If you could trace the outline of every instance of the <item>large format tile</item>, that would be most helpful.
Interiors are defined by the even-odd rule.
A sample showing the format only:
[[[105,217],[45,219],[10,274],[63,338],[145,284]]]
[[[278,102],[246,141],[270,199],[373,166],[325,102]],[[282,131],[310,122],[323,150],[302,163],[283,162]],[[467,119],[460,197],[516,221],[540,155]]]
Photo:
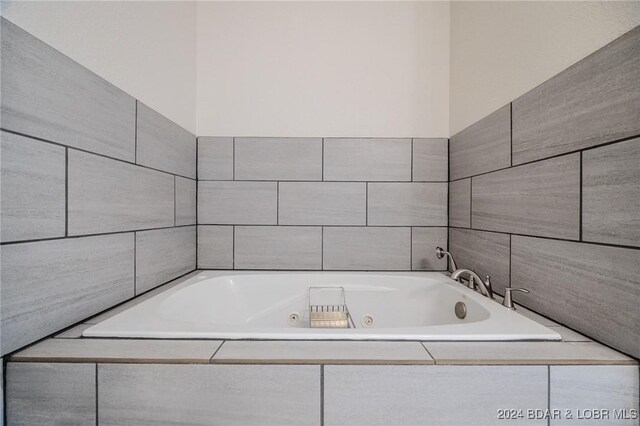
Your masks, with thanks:
[[[197,153],[198,173],[198,180],[233,180],[234,176],[234,138],[230,137],[204,137],[200,136],[197,140],[198,154]]]
[[[582,233],[584,241],[590,241],[626,245],[640,246],[640,140],[639,138],[583,152],[582,211]]]
[[[179,176],[175,176],[175,225],[179,226],[184,225],[192,225],[196,223],[196,200],[197,182],[194,180],[183,178]]]
[[[279,186],[278,212],[279,216],[278,223],[282,225],[366,225],[366,184],[359,182],[281,182]]]
[[[543,366],[410,366],[335,366],[324,367],[324,419],[326,425],[416,425],[420,424],[447,425],[497,425],[497,409],[510,409],[547,408],[547,368]],[[547,425],[546,420],[530,420],[518,419],[518,424],[530,424]],[[460,399],[462,395],[471,396],[462,403]]]
[[[367,209],[368,219],[368,225],[373,226],[447,226],[447,183],[368,183],[368,205]]]
[[[195,179],[196,175],[196,137],[191,133],[139,101],[137,105],[137,163],[161,170]]]
[[[568,410],[573,414],[573,418],[567,418],[565,414],[561,419],[551,419],[550,425],[602,425],[638,425],[638,407],[640,395],[640,385],[637,366],[550,366],[550,409],[557,409],[564,415]],[[585,410],[608,410],[609,418],[598,419],[586,418]],[[636,411],[636,418],[617,419],[614,410],[619,411],[624,409],[629,416],[632,410]],[[583,414],[581,419],[576,416],[579,409]]]
[[[68,227],[69,235],[77,235],[124,231],[170,226],[174,226],[174,177],[165,173],[110,159],[99,156],[70,149],[68,153]]]
[[[511,122],[510,105],[506,105],[450,138],[450,179],[454,180],[508,167],[511,165]]]
[[[412,158],[413,164],[413,170],[412,181],[448,181],[448,140],[445,138],[438,139],[413,139],[413,154]]]
[[[411,234],[412,246],[411,254],[412,256],[412,270],[439,270],[443,271],[447,269],[447,262],[445,258],[441,259],[437,259],[435,252],[438,246],[447,249],[448,236],[446,227],[429,227],[427,228],[412,228]]]
[[[576,153],[496,172],[472,178],[472,226],[478,229],[558,238],[579,239],[580,213],[580,155]]]
[[[1,186],[0,191],[1,198],[0,233],[2,242],[65,236],[65,148],[2,131],[0,135]]]
[[[130,365],[98,364],[99,399],[98,403],[99,423],[112,425],[171,424],[208,425],[214,424],[237,425],[320,425],[320,366],[245,365]],[[175,386],[181,382],[186,386]]]
[[[9,245],[3,246],[1,255],[2,305],[1,313],[2,317],[2,354],[12,351],[114,305],[133,296],[134,256],[134,234],[112,235],[67,239]]]
[[[323,269],[328,270],[407,270],[411,269],[411,229],[399,227],[388,228],[380,227],[324,227],[323,232]]]
[[[640,134],[640,26],[629,32],[530,91],[513,102],[513,163],[517,164],[548,157]]]
[[[322,138],[235,138],[235,151],[234,164],[236,180],[322,180]]]
[[[411,181],[411,139],[349,139],[329,138],[324,140],[324,180],[333,181]]]
[[[490,275],[494,292],[495,291],[503,295],[504,287],[509,286],[510,280],[510,236],[506,234],[482,231],[450,228],[449,233],[449,249],[457,263],[458,268],[472,269],[482,277]]]
[[[196,226],[187,226],[146,231],[136,233],[136,294],[139,294],[193,270],[196,268]]]
[[[5,19],[1,18],[2,47],[1,52],[2,72],[1,95],[2,128],[133,162],[135,155],[135,99]]]
[[[250,182],[198,181],[198,224],[252,224],[275,225],[277,221],[277,182]]]
[[[234,249],[235,269],[242,269],[321,269],[322,263],[322,227],[300,227],[288,226],[284,227],[270,226],[236,226],[235,231],[235,245]]]
[[[197,233],[198,243],[197,247],[198,253],[198,268],[205,269],[233,269],[234,243],[234,231],[233,226],[221,226],[199,225]]]
[[[9,362],[7,366],[7,425],[19,426],[58,425],[80,426],[96,424],[96,364],[17,363]]]
[[[471,224],[471,179],[461,179],[463,180],[454,181],[449,183],[449,226],[469,228]]]
[[[512,236],[512,281],[515,286],[528,288],[532,294],[519,294],[519,301],[537,311],[590,336],[636,357],[640,356],[640,311],[637,304],[640,299],[640,250],[516,236]]]

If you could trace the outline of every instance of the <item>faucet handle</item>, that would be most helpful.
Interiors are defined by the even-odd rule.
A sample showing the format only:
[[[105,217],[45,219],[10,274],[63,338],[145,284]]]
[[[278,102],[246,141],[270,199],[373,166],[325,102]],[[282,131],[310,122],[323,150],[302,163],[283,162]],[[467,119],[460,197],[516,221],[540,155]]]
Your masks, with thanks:
[[[502,304],[505,307],[509,309],[514,310],[516,309],[513,303],[512,294],[514,292],[518,292],[529,293],[531,292],[527,289],[523,288],[517,288],[505,287],[505,291],[504,298]]]
[[[484,282],[487,289],[488,295],[488,296],[490,299],[494,299],[493,291],[492,287],[491,278],[489,275],[486,275],[485,278],[485,282]]]

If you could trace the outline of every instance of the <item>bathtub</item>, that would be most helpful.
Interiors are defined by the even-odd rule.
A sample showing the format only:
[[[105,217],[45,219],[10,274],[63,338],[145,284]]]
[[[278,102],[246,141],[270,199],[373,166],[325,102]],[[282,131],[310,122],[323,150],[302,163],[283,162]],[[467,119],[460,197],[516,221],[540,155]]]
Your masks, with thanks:
[[[85,330],[83,337],[100,337],[186,339],[263,339],[286,340],[387,340],[454,341],[555,340],[561,340],[559,334],[473,291],[440,273],[328,273],[205,271],[189,279]],[[343,296],[351,318],[350,328],[309,328],[309,305],[317,305],[334,307]],[[467,313],[462,319],[456,314],[455,307],[459,301],[458,314]]]

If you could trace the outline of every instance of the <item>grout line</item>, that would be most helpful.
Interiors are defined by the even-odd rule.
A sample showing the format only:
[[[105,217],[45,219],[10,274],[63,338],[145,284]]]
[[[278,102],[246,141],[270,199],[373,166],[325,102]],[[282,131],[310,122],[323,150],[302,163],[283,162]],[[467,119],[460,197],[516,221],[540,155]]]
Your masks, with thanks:
[[[236,181],[235,176],[235,165],[236,161],[235,154],[235,143],[236,139],[234,136],[232,139],[232,180]]]
[[[321,181],[324,181],[324,144],[325,138],[323,137],[322,139],[321,154],[322,155],[321,160],[321,168],[322,166],[321,175]]]
[[[413,267],[413,227],[410,227],[410,242],[409,246],[410,250],[409,264],[409,268],[412,272],[414,270]]]
[[[69,232],[69,208],[68,210],[69,200],[69,149],[65,147],[65,232],[64,236],[68,238]]]
[[[420,343],[427,353],[432,359],[435,365],[436,364],[437,364],[435,357],[430,353],[424,342],[422,342],[422,341],[418,343]]]
[[[199,240],[198,235],[199,237],[198,216],[198,201],[199,173],[199,169],[198,165],[199,161],[199,139],[200,138],[196,137],[196,179],[195,186],[196,184],[195,195],[195,215],[196,237],[196,269],[199,265],[199,258],[198,254]]]
[[[256,179],[236,179],[235,182],[253,182],[257,183],[270,182],[303,183],[318,183],[322,182],[333,183],[363,183],[367,182],[374,183],[384,183],[399,184],[418,183],[447,184],[447,180],[421,180],[417,181],[403,180],[373,180],[369,181],[363,180],[317,180],[281,179],[264,179],[260,180]],[[202,182],[230,182],[235,181],[232,179],[198,179]],[[468,179],[468,178],[457,179],[459,180]],[[192,177],[188,179],[195,180]],[[177,175],[177,176],[184,177],[184,176]]]
[[[551,366],[547,364],[547,409],[551,410],[551,374],[550,370]],[[548,417],[547,420],[547,425],[550,426],[550,417]]]
[[[98,363],[96,363],[95,366],[95,393],[96,397],[95,406],[95,412],[96,426],[98,426],[99,422],[99,396],[98,375]]]
[[[276,191],[277,189],[276,196],[276,225],[279,225],[279,189],[280,181],[276,182]]]
[[[508,286],[511,287],[512,280],[511,275],[512,277],[512,236],[513,235],[509,234],[509,267]]]
[[[411,142],[411,155],[410,174],[410,181],[413,182],[414,180],[414,140],[412,137]]]
[[[321,265],[320,270],[324,270],[324,226],[321,226]]]
[[[134,134],[134,163],[138,164],[137,163],[137,159],[138,139],[138,105],[139,101],[137,99],[135,102],[135,113]]]
[[[369,195],[368,186],[368,182],[365,182],[365,190],[366,194],[365,201],[365,227],[368,226],[368,213],[369,215],[368,208],[368,203]]]
[[[511,102],[509,103],[510,109],[510,165],[512,168],[513,164],[513,103]]]
[[[174,192],[173,196],[174,200],[174,228],[177,224],[177,203],[176,184],[176,177],[175,175],[173,181]]]
[[[133,234],[134,240],[134,296],[138,295],[137,294],[137,234],[134,230]]]
[[[580,155],[579,181],[579,241],[583,241],[583,153],[581,150]]]
[[[213,359],[218,352],[219,352],[222,347],[226,342],[226,340],[223,340],[222,342],[214,352],[210,358],[209,359],[209,363],[212,363]]]
[[[473,181],[473,177],[470,178],[469,186],[470,188],[469,200],[470,204],[469,211],[469,228],[473,228],[472,225],[473,208],[473,204],[472,199],[473,201],[472,195]]]
[[[324,368],[324,364],[320,365],[320,426],[324,426]]]
[[[234,271],[235,267],[235,257],[236,239],[236,225],[232,226],[232,268]]]

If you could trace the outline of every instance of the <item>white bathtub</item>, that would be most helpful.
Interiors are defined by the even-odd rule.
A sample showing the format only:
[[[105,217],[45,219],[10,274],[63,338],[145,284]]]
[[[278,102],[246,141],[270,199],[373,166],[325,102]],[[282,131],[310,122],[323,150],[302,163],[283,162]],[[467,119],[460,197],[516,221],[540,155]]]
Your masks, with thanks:
[[[440,273],[327,273],[205,271],[84,331],[84,337],[161,338],[182,339],[259,339],[296,340],[405,340],[428,341],[557,340],[561,339],[559,334],[471,290]],[[344,287],[347,304],[356,328],[341,329],[309,328],[309,288],[318,286]],[[458,301],[466,305],[466,318],[458,319],[453,308]],[[312,298],[332,298],[337,294],[331,290],[318,293],[314,290]],[[291,314],[299,314],[300,322],[294,326],[290,324]],[[365,326],[364,316],[370,316],[374,321],[369,327]]]

